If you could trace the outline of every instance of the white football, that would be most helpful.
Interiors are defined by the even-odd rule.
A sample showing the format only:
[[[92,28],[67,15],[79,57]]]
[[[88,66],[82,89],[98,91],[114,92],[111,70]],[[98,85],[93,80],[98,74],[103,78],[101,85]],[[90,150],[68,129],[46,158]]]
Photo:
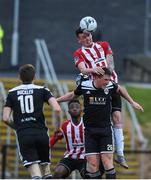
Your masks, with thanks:
[[[87,31],[92,32],[94,32],[97,28],[97,24],[96,20],[92,17],[91,16],[87,16],[83,18],[80,20],[80,28]]]

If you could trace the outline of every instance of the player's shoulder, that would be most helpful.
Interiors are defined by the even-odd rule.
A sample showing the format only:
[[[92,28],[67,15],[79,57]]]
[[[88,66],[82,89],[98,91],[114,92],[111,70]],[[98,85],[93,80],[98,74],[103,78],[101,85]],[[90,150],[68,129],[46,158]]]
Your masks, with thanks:
[[[76,56],[80,54],[81,54],[82,48],[77,48],[79,49],[75,50],[73,54],[75,55],[73,56]]]
[[[90,79],[83,81],[81,83],[82,86],[91,86],[92,84],[92,80],[88,80]]]
[[[8,91],[9,93],[22,89],[22,85],[18,85],[18,86],[12,88]]]
[[[64,128],[70,123],[72,122],[68,119],[66,120],[62,123],[61,128]]]
[[[105,47],[109,46],[109,42],[105,41],[99,41],[95,43],[102,45],[101,46]]]
[[[85,89],[94,90],[95,89],[93,85],[93,81],[91,80],[85,80],[87,81],[82,81],[81,84],[81,89]]]
[[[39,90],[37,89],[41,90],[45,90],[50,91],[49,88],[48,88],[44,86],[33,84],[31,85],[31,89],[35,89]]]
[[[117,87],[117,83],[116,82],[111,80],[108,84],[107,87],[109,89],[113,89],[116,85]]]
[[[77,75],[76,80],[76,84],[77,86],[81,84],[82,80],[83,81],[89,80],[89,76],[88,75],[84,75],[81,73]]]

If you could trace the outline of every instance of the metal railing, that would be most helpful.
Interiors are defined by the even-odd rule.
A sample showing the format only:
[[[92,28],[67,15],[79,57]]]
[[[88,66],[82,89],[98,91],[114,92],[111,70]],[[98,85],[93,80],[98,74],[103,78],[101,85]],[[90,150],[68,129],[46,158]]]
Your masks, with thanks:
[[[149,43],[150,43],[151,34],[150,36],[151,23],[151,0],[146,0],[145,12],[146,16],[145,14],[145,19],[144,34],[144,53],[147,55],[151,56],[151,48]]]
[[[0,82],[0,120],[2,120],[2,113],[4,104],[6,97],[6,92],[4,86],[2,82]],[[7,127],[7,130],[6,135],[7,133],[6,138],[6,143],[9,144],[10,144],[10,137],[11,131],[9,127]]]
[[[61,96],[65,94],[64,90],[59,81],[56,74],[53,64],[52,59],[48,51],[48,49],[46,43],[44,39],[36,39],[35,41],[37,52],[37,56],[36,67],[38,79],[40,77],[41,65],[42,65],[44,72],[45,78],[48,83],[56,87],[58,91],[59,96]],[[68,117],[68,108],[66,103],[62,103],[62,108],[65,113],[66,117]]]
[[[135,138],[135,134],[137,134],[137,136],[141,145],[141,150],[145,150],[147,146],[148,142],[148,141],[144,136],[140,125],[135,112],[132,106],[127,102],[126,101],[126,105],[131,117],[132,123],[132,130],[133,128],[131,139],[131,148],[132,150],[136,149]]]
[[[146,150],[148,143],[148,142],[147,138],[145,138],[140,125],[135,112],[133,108],[127,101],[123,101],[124,109],[127,107],[127,109],[130,115],[132,125],[131,130],[131,150],[133,151],[137,149],[136,144],[136,136],[141,146],[140,148],[140,152],[141,150],[142,152]],[[142,154],[144,153],[140,154],[140,178],[143,179],[145,174],[144,173],[144,167],[145,163],[144,154]]]

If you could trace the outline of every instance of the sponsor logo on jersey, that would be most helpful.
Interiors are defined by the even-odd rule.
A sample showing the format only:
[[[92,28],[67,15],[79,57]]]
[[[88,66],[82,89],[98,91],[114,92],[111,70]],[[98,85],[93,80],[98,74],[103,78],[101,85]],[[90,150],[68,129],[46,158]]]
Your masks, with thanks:
[[[95,60],[95,64],[98,64],[100,62],[106,60],[103,58],[96,58]]]
[[[81,146],[82,148],[84,146],[84,142],[83,144],[80,139],[74,139],[73,144],[72,142],[73,147]]]
[[[29,118],[22,118],[21,121],[22,122],[35,121],[36,121],[36,118],[32,117],[27,117]]]
[[[108,88],[105,88],[104,91],[105,94],[107,95],[109,92]]]
[[[105,105],[106,103],[106,98],[102,97],[89,97],[89,104],[94,105]]]

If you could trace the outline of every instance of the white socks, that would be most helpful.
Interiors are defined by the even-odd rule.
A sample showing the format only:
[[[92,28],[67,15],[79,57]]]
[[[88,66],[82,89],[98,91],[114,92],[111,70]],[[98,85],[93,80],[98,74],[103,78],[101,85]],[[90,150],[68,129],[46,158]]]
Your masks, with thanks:
[[[124,139],[123,130],[124,129],[120,128],[113,127],[114,137],[115,141],[115,145],[116,153],[117,155],[124,156]]]

